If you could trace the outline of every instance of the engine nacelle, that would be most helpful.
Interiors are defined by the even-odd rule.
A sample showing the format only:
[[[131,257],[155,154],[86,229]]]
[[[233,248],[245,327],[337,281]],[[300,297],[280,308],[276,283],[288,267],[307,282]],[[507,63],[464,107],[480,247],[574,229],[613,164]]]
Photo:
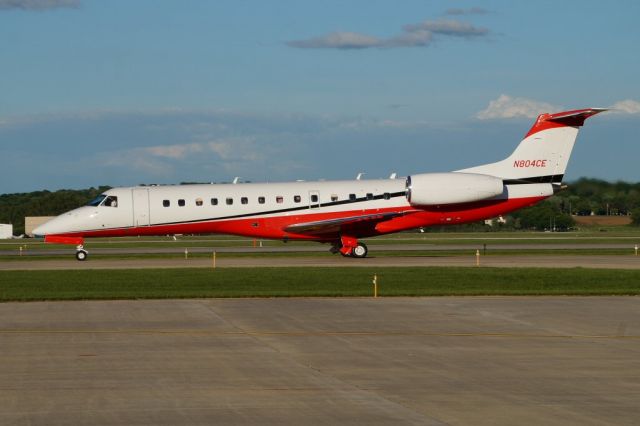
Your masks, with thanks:
[[[407,177],[406,184],[408,201],[412,205],[420,206],[464,203],[482,200],[494,197],[503,193],[503,183],[502,179],[492,176],[468,173],[448,172],[450,173],[435,173],[419,174]]]

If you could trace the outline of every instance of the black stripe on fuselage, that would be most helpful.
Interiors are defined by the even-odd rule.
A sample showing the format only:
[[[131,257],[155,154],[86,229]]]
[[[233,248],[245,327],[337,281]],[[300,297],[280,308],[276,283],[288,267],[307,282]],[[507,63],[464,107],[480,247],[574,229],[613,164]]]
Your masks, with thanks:
[[[233,219],[246,218],[256,216],[273,214],[316,209],[323,207],[330,207],[340,205],[383,199],[386,197],[383,193],[370,198],[362,197],[351,200],[352,199],[324,203],[320,203],[295,207],[273,210],[250,213],[212,218],[199,219],[186,221],[159,223],[154,224],[150,226],[172,225],[177,224],[193,223]],[[394,198],[406,196],[406,191],[400,191],[402,192],[389,193],[389,199]]]
[[[563,175],[547,175],[545,176],[541,176],[524,178],[514,179],[504,179],[503,182],[506,185],[534,184],[539,183],[562,183]]]

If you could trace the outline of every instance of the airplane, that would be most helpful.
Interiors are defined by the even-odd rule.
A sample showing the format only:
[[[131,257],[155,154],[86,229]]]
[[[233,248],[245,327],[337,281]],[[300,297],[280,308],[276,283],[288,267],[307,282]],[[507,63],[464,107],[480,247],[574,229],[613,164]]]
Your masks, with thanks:
[[[590,108],[540,115],[513,153],[502,161],[444,173],[419,173],[398,180],[394,174],[388,179],[362,179],[338,181],[300,181],[285,183],[240,183],[144,186],[114,188],[104,192],[86,205],[65,213],[36,228],[33,233],[47,243],[76,244],[76,258],[81,261],[87,260],[88,252],[84,247],[84,238],[108,237],[221,233],[265,239],[317,241],[330,244],[332,252],[355,258],[366,258],[369,249],[359,239],[430,226],[460,224],[496,217],[537,203],[551,196],[561,188],[567,164],[580,128],[588,118],[607,109]]]

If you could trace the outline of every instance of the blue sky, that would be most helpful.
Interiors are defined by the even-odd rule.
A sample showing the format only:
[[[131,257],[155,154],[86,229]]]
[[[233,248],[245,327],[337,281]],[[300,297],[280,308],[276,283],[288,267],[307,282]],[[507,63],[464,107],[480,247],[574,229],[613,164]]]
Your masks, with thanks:
[[[640,107],[639,2],[559,1],[515,2],[399,1],[196,1],[0,0],[0,193],[95,186],[192,181],[229,181],[236,175],[252,181],[353,178],[360,171],[371,177],[457,169],[504,158],[524,135],[537,113],[593,106],[616,106],[618,111],[590,119],[581,134],[566,176],[569,181],[582,176],[638,181]]]

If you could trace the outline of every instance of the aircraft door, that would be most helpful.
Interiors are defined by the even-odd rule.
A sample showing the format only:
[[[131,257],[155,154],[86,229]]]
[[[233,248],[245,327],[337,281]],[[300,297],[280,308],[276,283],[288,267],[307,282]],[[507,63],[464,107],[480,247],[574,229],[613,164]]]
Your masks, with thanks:
[[[320,207],[320,192],[317,190],[312,190],[310,191],[309,192],[309,206],[311,209]]]
[[[149,226],[150,222],[150,215],[149,192],[149,188],[132,188],[133,212],[133,226]]]

